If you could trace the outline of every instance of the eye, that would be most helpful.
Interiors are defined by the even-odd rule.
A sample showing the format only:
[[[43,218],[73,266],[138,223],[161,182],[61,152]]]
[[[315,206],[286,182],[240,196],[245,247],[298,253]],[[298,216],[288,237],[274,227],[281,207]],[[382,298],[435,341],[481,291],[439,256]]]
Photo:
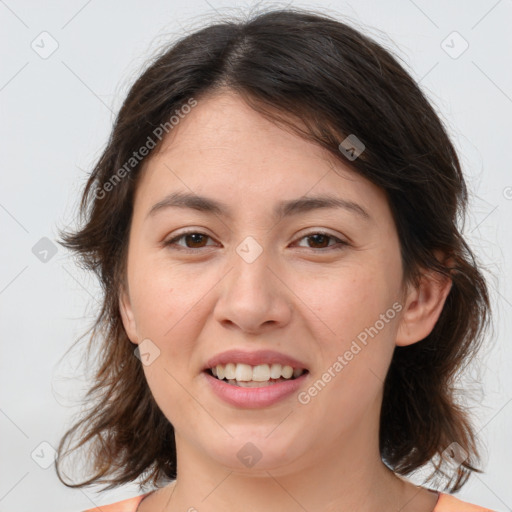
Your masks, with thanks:
[[[177,246],[181,250],[188,252],[198,252],[194,249],[200,249],[209,246],[204,243],[212,237],[204,233],[195,231],[189,231],[181,234],[165,242],[164,241],[164,246]],[[339,250],[349,245],[349,243],[325,232],[313,232],[302,237],[298,240],[308,240],[318,247],[306,247],[315,250],[321,250],[325,249],[330,250]],[[183,239],[185,242],[185,246],[177,243]],[[333,244],[329,244],[330,240],[337,242]]]
[[[183,251],[188,252],[197,252],[193,250],[199,248],[204,247],[203,243],[206,239],[211,238],[208,234],[195,231],[189,231],[181,234],[165,242],[164,241],[164,246],[178,245]],[[185,240],[185,247],[176,243],[183,239]],[[192,248],[188,244],[188,242],[192,244]]]
[[[321,250],[322,249],[335,250],[339,250],[349,245],[347,242],[325,232],[316,232],[305,235],[298,240],[307,240],[311,242],[312,239],[314,245],[319,245],[323,247],[309,247],[309,248]],[[337,244],[327,245],[326,247],[325,243],[329,244],[329,239],[337,242]]]

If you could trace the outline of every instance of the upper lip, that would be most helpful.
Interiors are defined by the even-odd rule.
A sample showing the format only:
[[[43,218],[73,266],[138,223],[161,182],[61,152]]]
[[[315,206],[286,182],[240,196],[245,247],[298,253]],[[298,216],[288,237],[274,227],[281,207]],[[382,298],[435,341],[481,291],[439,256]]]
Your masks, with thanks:
[[[271,350],[246,351],[239,349],[232,349],[216,355],[209,359],[202,370],[207,370],[218,365],[224,365],[230,363],[238,363],[247,364],[253,366],[264,364],[280,364],[284,366],[288,365],[295,369],[307,369],[305,364],[298,360],[290,356]]]

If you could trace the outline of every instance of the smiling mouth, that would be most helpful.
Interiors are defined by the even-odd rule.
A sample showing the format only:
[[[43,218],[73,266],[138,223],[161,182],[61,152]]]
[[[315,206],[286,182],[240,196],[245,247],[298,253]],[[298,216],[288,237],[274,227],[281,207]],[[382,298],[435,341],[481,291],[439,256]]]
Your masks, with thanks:
[[[274,385],[278,383],[294,380],[307,373],[308,370],[300,368],[293,368],[290,366],[283,366],[279,364],[265,364],[253,366],[245,364],[229,363],[225,365],[217,365],[204,371],[209,375],[216,379],[227,383],[234,386],[245,387],[262,387]]]

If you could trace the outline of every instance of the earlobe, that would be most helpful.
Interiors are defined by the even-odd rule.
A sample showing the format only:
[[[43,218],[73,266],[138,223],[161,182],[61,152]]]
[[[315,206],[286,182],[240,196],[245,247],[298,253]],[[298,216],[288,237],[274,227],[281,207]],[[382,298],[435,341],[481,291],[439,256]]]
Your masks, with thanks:
[[[430,334],[440,316],[447,297],[451,289],[452,279],[432,270],[430,270],[422,274],[419,285],[410,289],[407,295],[403,312],[401,316],[396,338],[396,345],[401,346],[407,346],[422,340]]]
[[[128,294],[122,286],[119,295],[119,308],[123,324],[128,337],[132,343],[138,344],[138,338],[136,324],[132,308]]]

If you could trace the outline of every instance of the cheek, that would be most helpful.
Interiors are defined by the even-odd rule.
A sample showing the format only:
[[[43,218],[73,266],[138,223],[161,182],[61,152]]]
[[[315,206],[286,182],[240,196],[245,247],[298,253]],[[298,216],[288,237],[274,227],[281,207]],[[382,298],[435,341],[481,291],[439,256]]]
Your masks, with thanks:
[[[374,325],[377,320],[391,308],[397,296],[397,280],[393,284],[394,277],[387,277],[385,269],[367,264],[349,266],[337,272],[330,272],[324,277],[316,277],[314,281],[310,280],[302,281],[300,290],[298,294],[306,304],[310,305],[328,328],[331,337],[341,340],[349,341],[366,328]]]
[[[154,342],[160,351],[162,357],[155,361],[154,366],[148,367],[147,383],[167,381],[172,384],[174,381],[166,370],[182,381],[185,375],[189,375],[198,370],[194,365],[194,350],[204,324],[205,304],[204,298],[213,284],[198,272],[185,270],[178,265],[170,266],[168,262],[154,260],[133,267],[132,279],[130,286],[133,308],[138,332],[141,339],[147,338]],[[165,369],[162,365],[165,360]]]
[[[319,310],[318,316],[334,331],[322,336],[315,337],[318,351],[321,355],[320,363],[310,390],[314,396],[304,397],[305,400],[309,399],[317,417],[329,417],[328,423],[333,433],[350,428],[378,403],[379,398],[394,349],[397,313],[393,306],[393,295],[385,280],[381,278],[381,282],[377,283],[377,275],[370,272],[358,273],[353,271],[350,278],[331,281],[328,287],[324,288],[323,305]]]
[[[134,266],[131,278],[130,288],[137,324],[141,329],[141,333],[148,337],[150,333],[158,338],[163,337],[195,303],[201,286],[201,280],[195,278],[188,273],[181,272],[160,261],[149,260]],[[195,286],[190,286],[193,281]]]
[[[144,372],[148,386],[159,408],[173,426],[186,429],[190,427],[190,423],[195,417],[201,414],[197,402],[193,400],[190,394],[184,391],[183,384],[185,381],[181,375],[176,371],[176,367],[172,365],[166,360],[166,356],[158,358],[151,366],[144,367]]]
[[[344,407],[364,407],[367,402],[375,397],[382,385],[394,350],[399,305],[396,301],[398,280],[394,274],[395,269],[386,269],[379,263],[372,265],[367,261],[363,264],[350,266],[337,273],[330,273],[329,279],[315,282],[315,286],[309,288],[310,296],[303,301],[307,303],[309,299],[317,301],[317,315],[322,321],[317,323],[319,331],[315,337],[320,357],[320,379],[331,382],[327,386],[331,389],[325,394],[331,397],[327,402],[332,401]]]

